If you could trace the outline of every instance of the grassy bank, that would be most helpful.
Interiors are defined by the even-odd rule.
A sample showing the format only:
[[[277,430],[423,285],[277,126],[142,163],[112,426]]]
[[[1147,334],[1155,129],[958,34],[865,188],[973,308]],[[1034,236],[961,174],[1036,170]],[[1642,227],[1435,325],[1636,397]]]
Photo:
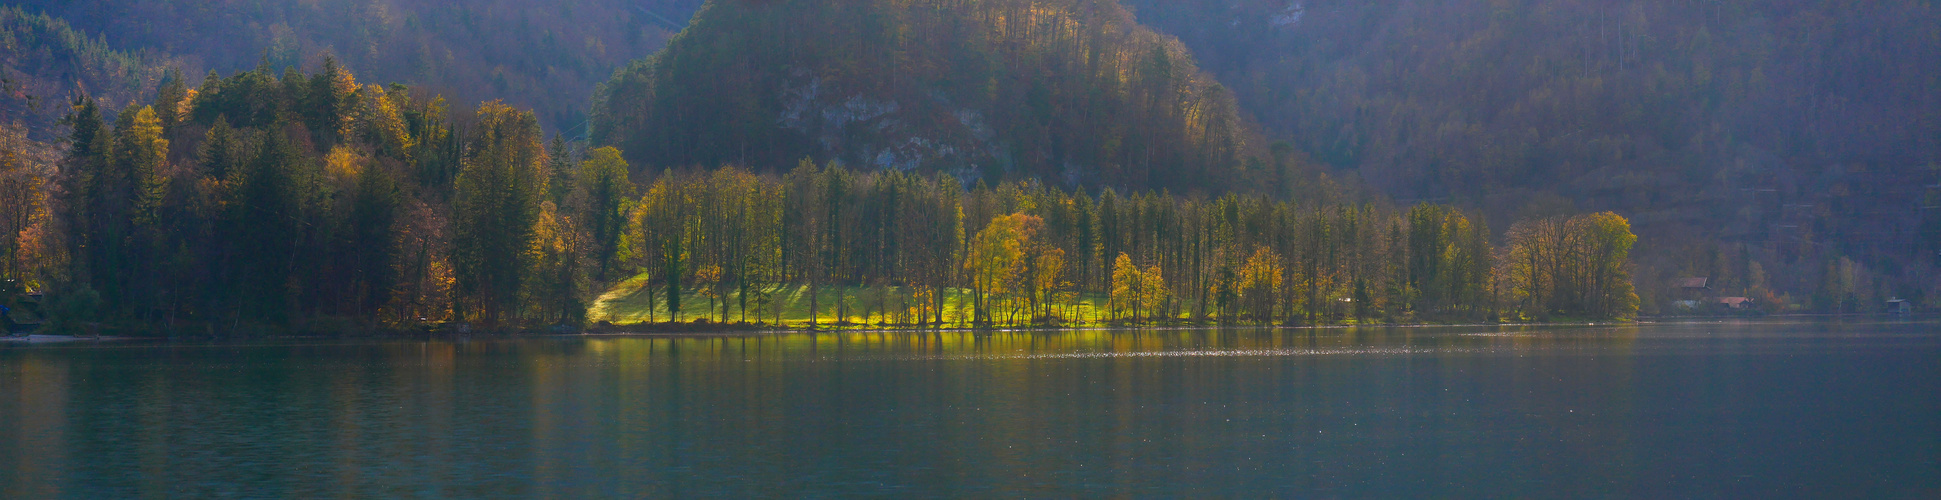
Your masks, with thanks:
[[[824,326],[877,326],[906,325],[915,322],[920,299],[914,289],[891,286],[877,287],[825,286],[813,292],[807,285],[784,285],[749,291],[745,314],[741,294],[732,291],[711,301],[709,295],[690,289],[682,294],[680,315],[670,318],[663,284],[651,283],[643,276],[622,282],[596,299],[589,309],[588,320],[595,323],[606,322],[621,325],[706,320],[710,322],[740,322],[776,324],[778,313],[780,324],[795,326],[813,324]],[[1104,296],[1080,296],[1075,304],[1057,306],[1056,316],[1066,323],[1102,323],[1108,316]],[[952,288],[944,290],[943,318],[949,324],[968,324],[973,310],[973,299],[968,289]],[[724,319],[721,306],[724,301],[731,305]]]
[[[674,323],[741,323],[766,325],[869,328],[911,326],[917,321],[915,309],[922,299],[915,295],[916,290],[900,287],[824,286],[814,292],[814,315],[811,311],[811,289],[805,285],[785,285],[750,291],[745,314],[737,291],[710,300],[710,296],[692,289],[683,292],[681,313],[670,319],[667,308],[664,285],[641,276],[622,282],[597,298],[588,311],[589,324],[634,325],[675,328]],[[1070,304],[1054,306],[1055,321],[1029,321],[1023,316],[994,311],[998,324],[1045,326],[1103,326],[1112,324],[1107,297],[1100,294],[1083,294]],[[944,290],[943,316],[946,326],[970,326],[974,300],[968,289],[953,288]],[[1474,325],[1476,320],[1424,321],[1414,318],[1371,318],[1361,321],[1336,313],[1312,326],[1396,325]],[[1167,326],[1209,325],[1224,323],[1215,319],[1195,320],[1185,311],[1171,318],[1148,318],[1140,324]],[[1555,316],[1544,323],[1580,324],[1614,321]],[[721,305],[724,301],[730,305],[724,318]]]

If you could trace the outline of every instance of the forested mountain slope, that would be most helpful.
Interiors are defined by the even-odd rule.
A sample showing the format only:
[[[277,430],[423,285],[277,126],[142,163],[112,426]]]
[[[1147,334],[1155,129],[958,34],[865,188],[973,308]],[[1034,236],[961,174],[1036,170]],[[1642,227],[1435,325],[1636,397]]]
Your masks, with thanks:
[[[316,68],[322,55],[334,55],[341,63],[374,81],[407,83],[465,102],[504,98],[510,104],[534,109],[547,129],[577,135],[592,88],[620,65],[658,50],[668,35],[679,30],[701,0],[566,0],[539,2],[527,0],[469,0],[458,2],[426,0],[174,0],[163,2],[133,2],[117,0],[23,0],[12,2],[30,13],[44,12],[102,38],[111,49],[179,54],[224,74],[253,69],[265,61],[277,72],[286,67]]]
[[[1798,302],[1867,304],[1890,296],[1932,289],[1932,267],[1941,239],[1931,185],[1941,184],[1935,165],[1941,157],[1941,11],[1930,1],[1670,1],[1514,0],[1459,2],[1399,0],[1126,0],[1141,22],[1178,36],[1274,136],[1288,138],[1317,160],[1360,175],[1367,183],[1402,200],[1442,200],[1485,209],[1494,222],[1559,209],[1617,210],[1635,219],[1648,247],[1690,249],[1659,257],[1661,274],[1722,277],[1728,293],[1792,289]]]
[[[805,157],[887,169],[948,171],[964,179],[1036,178],[1059,184],[1219,190],[1292,181],[1292,159],[1273,157],[1240,119],[1229,92],[1195,67],[1192,56],[1175,41],[1137,25],[1116,2],[1091,0],[776,2],[720,0],[708,3],[662,53],[621,70],[598,93],[593,114],[593,142],[618,146],[637,164],[660,167],[738,163],[763,168],[791,165]]]
[[[17,8],[0,6],[0,123],[7,125],[20,124],[37,139],[46,140],[57,134],[53,126],[70,111],[68,99],[78,93],[86,93],[117,108],[153,91],[164,77],[168,66],[181,65],[182,61],[152,52],[124,52],[113,49],[101,39],[75,29],[62,20],[39,14],[31,14]]]
[[[1045,0],[832,2],[716,0],[675,40],[702,0],[467,1],[455,5],[424,0],[119,2],[106,0],[27,0],[0,14],[0,117],[22,121],[43,141],[77,89],[94,95],[110,117],[125,103],[152,99],[169,66],[186,69],[192,88],[204,70],[274,74],[290,66],[314,70],[330,55],[371,81],[407,83],[415,95],[473,102],[498,98],[533,109],[548,133],[583,134],[622,148],[638,169],[735,164],[775,171],[806,157],[856,166],[944,170],[964,179],[1042,179],[1051,184],[1262,193],[1304,201],[1343,190],[1306,165],[1322,165],[1345,186],[1369,185],[1402,202],[1433,201],[1477,208],[1495,228],[1529,217],[1611,209],[1633,219],[1641,236],[1640,289],[1648,309],[1666,302],[1664,281],[1682,276],[1710,276],[1718,294],[1741,294],[1821,310],[1857,310],[1895,295],[1941,305],[1941,160],[1941,15],[1931,1],[1558,0],[1436,1],[1400,0]],[[613,72],[665,45],[669,50]]]

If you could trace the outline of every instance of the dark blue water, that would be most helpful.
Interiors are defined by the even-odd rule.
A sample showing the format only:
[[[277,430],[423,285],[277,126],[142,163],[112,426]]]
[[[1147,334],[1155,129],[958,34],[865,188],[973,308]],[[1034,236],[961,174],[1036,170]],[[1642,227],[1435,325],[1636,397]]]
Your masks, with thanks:
[[[1468,328],[800,335],[708,339],[580,338],[407,342],[0,346],[0,498],[240,497],[411,497],[868,496],[1019,497],[1129,496],[1348,497],[1806,497],[1941,498],[1941,323],[1849,320],[1811,323],[1726,323],[1524,329]]]

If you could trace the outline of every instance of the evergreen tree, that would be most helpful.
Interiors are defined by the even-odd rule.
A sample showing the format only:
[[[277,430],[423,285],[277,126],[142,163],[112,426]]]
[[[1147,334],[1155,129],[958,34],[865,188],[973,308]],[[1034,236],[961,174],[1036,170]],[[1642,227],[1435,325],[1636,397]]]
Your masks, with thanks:
[[[547,189],[546,154],[542,145],[536,118],[531,114],[493,101],[478,107],[476,124],[456,184],[452,210],[454,219],[453,262],[464,317],[476,318],[491,326],[517,317],[523,281],[532,260],[528,253]]]
[[[300,161],[299,153],[284,133],[272,131],[265,134],[253,160],[235,173],[233,199],[224,238],[231,246],[231,289],[239,318],[282,325],[292,320],[293,291],[290,287],[293,274],[297,271],[297,256],[303,245],[304,223],[300,200],[302,191],[295,171]]]

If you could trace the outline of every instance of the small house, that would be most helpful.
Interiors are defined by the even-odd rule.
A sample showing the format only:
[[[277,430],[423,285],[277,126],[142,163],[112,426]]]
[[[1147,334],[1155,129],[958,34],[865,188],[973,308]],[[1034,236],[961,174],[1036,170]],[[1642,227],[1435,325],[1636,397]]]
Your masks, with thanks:
[[[1709,278],[1705,277],[1674,278],[1671,284],[1674,293],[1680,298],[1687,300],[1696,300],[1708,295],[1709,287]]]
[[[1912,310],[1912,304],[1910,300],[1896,298],[1891,300],[1887,301],[1887,312],[1891,314],[1911,314]]]

